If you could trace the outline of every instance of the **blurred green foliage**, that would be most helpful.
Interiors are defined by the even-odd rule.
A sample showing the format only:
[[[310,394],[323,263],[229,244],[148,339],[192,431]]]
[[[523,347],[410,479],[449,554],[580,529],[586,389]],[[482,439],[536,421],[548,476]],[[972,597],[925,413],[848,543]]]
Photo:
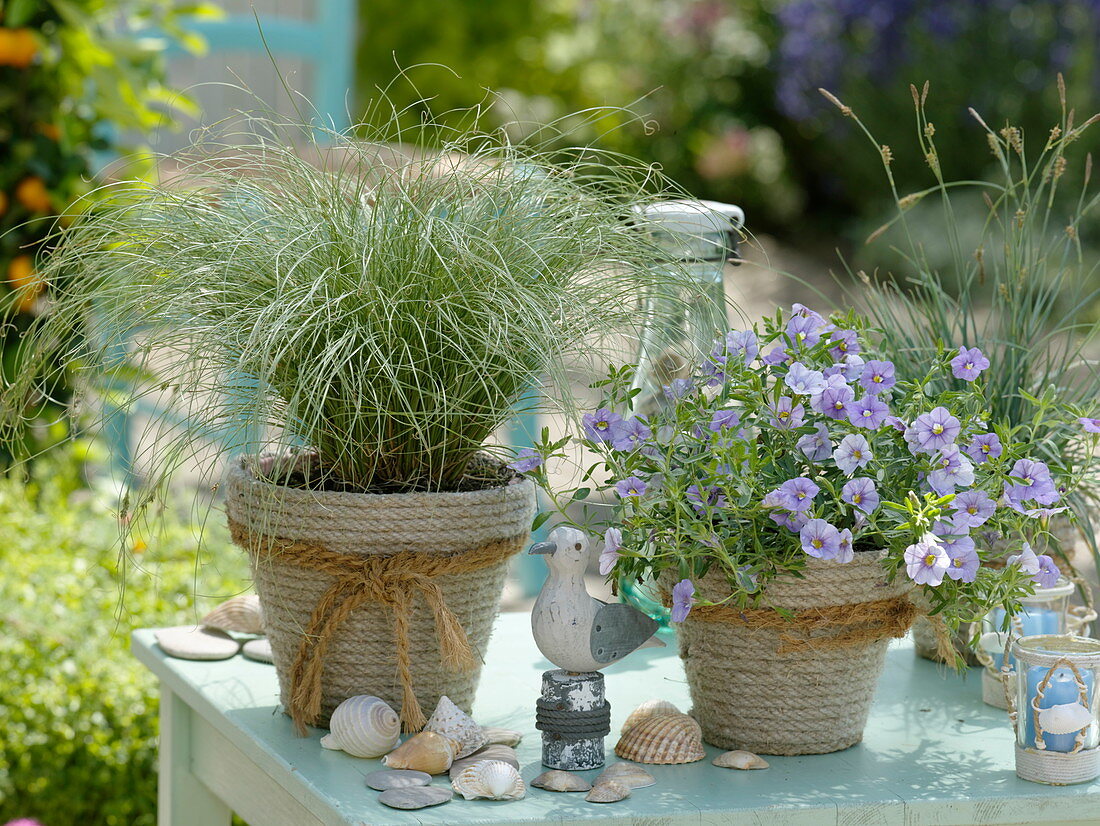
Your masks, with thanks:
[[[230,546],[223,523],[215,518],[208,519],[200,547],[197,526],[189,513],[163,513],[154,532],[134,525],[124,553],[120,553],[119,526],[111,495],[78,487],[79,454],[53,451],[37,476],[50,481],[31,485],[12,478],[0,478],[0,523],[5,527],[0,562],[8,574],[0,579],[0,675],[0,823],[15,817],[33,817],[50,826],[77,824],[136,826],[156,823],[157,688],[153,676],[129,654],[129,633],[134,627],[166,626],[193,622],[218,601],[240,591],[248,579],[245,557]]]

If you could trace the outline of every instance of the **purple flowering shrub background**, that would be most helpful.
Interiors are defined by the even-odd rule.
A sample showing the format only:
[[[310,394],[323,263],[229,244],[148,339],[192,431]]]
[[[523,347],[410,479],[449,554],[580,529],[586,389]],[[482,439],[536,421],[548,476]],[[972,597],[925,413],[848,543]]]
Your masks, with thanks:
[[[631,369],[615,369],[598,386],[605,396],[597,411],[585,415],[580,443],[599,457],[580,489],[548,492],[558,512],[604,491],[614,491],[615,507],[592,507],[573,524],[605,535],[600,573],[636,579],[673,575],[673,621],[683,621],[696,598],[694,582],[716,566],[728,579],[732,604],[751,605],[773,576],[801,571],[809,556],[849,563],[856,553],[886,550],[885,569],[924,587],[931,602],[949,621],[968,620],[999,604],[1012,612],[1017,598],[1059,579],[1057,563],[1030,546],[1045,533],[1045,520],[1065,510],[1064,498],[1078,481],[1064,468],[1028,456],[1029,429],[990,423],[982,389],[984,371],[995,367],[977,347],[940,353],[923,375],[903,376],[868,348],[855,315],[829,320],[797,304],[789,316],[766,319],[761,329],[734,331],[719,340],[695,375],[666,387],[667,404],[647,418],[632,411]],[[1044,402],[1033,425],[1040,431],[1058,420],[1095,448],[1099,426],[1078,409]],[[544,462],[561,457],[569,440],[544,440],[514,465],[548,487]],[[984,563],[1011,553],[1008,567],[994,568]],[[950,388],[930,395],[926,389],[937,379]]]

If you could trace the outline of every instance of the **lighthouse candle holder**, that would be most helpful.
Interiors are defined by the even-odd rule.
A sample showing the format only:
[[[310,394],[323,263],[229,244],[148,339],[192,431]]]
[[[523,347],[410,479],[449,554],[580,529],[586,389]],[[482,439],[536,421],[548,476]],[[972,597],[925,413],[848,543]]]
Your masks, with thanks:
[[[1009,691],[1009,716],[1016,733],[1016,774],[1024,780],[1056,785],[1090,782],[1100,775],[1100,641],[1073,635],[1042,635],[1021,638],[1012,642],[1011,653],[1016,663],[1013,691]]]

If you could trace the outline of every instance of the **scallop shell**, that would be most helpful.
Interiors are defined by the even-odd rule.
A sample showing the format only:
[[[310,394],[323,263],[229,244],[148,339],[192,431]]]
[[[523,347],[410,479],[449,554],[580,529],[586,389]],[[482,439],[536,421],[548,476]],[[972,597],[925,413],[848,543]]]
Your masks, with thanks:
[[[643,788],[654,785],[657,781],[652,775],[640,766],[626,762],[619,762],[611,765],[595,779],[594,785],[609,781],[615,781],[631,789]]]
[[[432,775],[446,772],[452,763],[458,748],[458,743],[449,737],[433,732],[423,731],[410,738],[384,757],[382,763],[389,768],[421,771]]]
[[[633,710],[628,716],[621,727],[620,734],[624,734],[628,730],[643,720],[658,716],[683,713],[675,705],[668,701],[660,699],[653,699],[642,703]]]
[[[593,787],[585,779],[568,771],[556,770],[547,770],[530,782],[532,786],[549,791],[560,792],[573,792],[588,791]]]
[[[370,695],[356,695],[345,700],[335,709],[330,720],[330,733],[322,737],[320,743],[326,749],[341,750],[355,757],[376,758],[391,750],[398,742],[400,734],[400,722],[397,713],[381,699]]]
[[[234,597],[220,604],[202,618],[201,624],[206,627],[232,632],[251,634],[264,634],[264,621],[263,614],[258,595],[248,594]]]
[[[424,730],[438,733],[450,738],[460,744],[456,759],[466,757],[486,745],[488,739],[482,727],[460,709],[447,696],[441,696],[439,701]]]
[[[630,796],[630,789],[624,785],[613,780],[608,780],[594,786],[585,797],[585,801],[596,803],[610,803],[619,801]]]
[[[1075,733],[1088,726],[1093,722],[1094,718],[1090,711],[1083,705],[1079,703],[1066,703],[1039,710],[1038,719],[1042,732],[1051,734],[1060,735]]]
[[[481,798],[495,800],[520,800],[526,795],[526,787],[517,770],[509,764],[502,761],[485,760],[468,767],[452,780],[452,788],[467,800]]]
[[[616,755],[625,760],[649,764],[678,764],[694,762],[705,758],[705,752],[702,745],[701,730],[695,719],[683,714],[670,714],[648,718],[635,725],[622,735],[615,748]]]
[[[450,776],[452,780],[467,767],[486,760],[498,760],[508,763],[518,770],[520,765],[516,751],[510,747],[499,745],[489,745],[471,755],[454,761],[450,769]]]
[[[732,750],[719,755],[713,760],[712,764],[719,767],[742,770],[765,769],[770,765],[767,761],[753,753],[742,750]]]

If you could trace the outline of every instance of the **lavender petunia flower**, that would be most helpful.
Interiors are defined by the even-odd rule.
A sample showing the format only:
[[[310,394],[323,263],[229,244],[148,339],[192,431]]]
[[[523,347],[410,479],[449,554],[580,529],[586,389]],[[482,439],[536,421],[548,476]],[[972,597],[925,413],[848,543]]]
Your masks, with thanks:
[[[943,546],[949,560],[945,575],[954,580],[972,584],[976,578],[980,565],[980,559],[975,548],[974,540],[968,536],[945,542]]]
[[[789,319],[786,329],[787,336],[792,346],[797,349],[802,347],[811,348],[820,341],[822,325],[818,320],[808,316],[795,316]]]
[[[861,350],[856,331],[852,330],[834,330],[830,336],[830,341],[833,345],[829,348],[829,352],[835,360],[839,361],[849,355],[857,355]]]
[[[738,411],[727,409],[723,409],[715,412],[708,426],[709,430],[713,432],[719,432],[725,429],[731,429],[739,426],[741,420]]]
[[[942,496],[953,493],[956,487],[961,486],[966,487],[974,482],[974,475],[973,466],[967,458],[963,456],[959,447],[954,443],[939,450],[937,454],[931,458],[932,470],[928,473],[926,481],[935,492]]]
[[[799,534],[802,550],[810,556],[823,559],[833,559],[840,552],[840,533],[836,527],[822,519],[810,519],[801,529]]]
[[[684,579],[674,585],[672,589],[672,596],[671,621],[682,624],[687,617],[695,601],[694,597],[695,587],[689,579]]]
[[[1096,418],[1081,417],[1076,420],[1081,425],[1085,432],[1092,433],[1100,433],[1100,419]]]
[[[846,528],[840,531],[839,538],[838,552],[834,559],[837,563],[846,563],[850,562],[854,559],[853,536],[851,530]]]
[[[812,406],[826,417],[836,420],[842,420],[848,418],[848,406],[855,398],[854,391],[838,376],[841,381],[840,386],[828,386],[818,395],[813,398]]]
[[[751,330],[745,331],[730,331],[725,338],[725,347],[730,356],[741,356],[744,364],[747,368],[759,352],[759,343],[755,332]]]
[[[615,486],[618,495],[623,498],[632,497],[639,497],[644,494],[647,488],[646,482],[636,476],[631,476],[616,483]]]
[[[893,428],[897,431],[903,433],[908,429],[908,425],[899,417],[892,415],[887,415],[884,420],[884,424]]]
[[[792,512],[784,510],[779,510],[769,514],[769,518],[779,526],[787,529],[794,533],[798,533],[810,520],[810,514],[803,512]]]
[[[786,385],[796,394],[803,395],[813,395],[821,392],[826,388],[825,380],[821,372],[809,369],[800,362],[795,361],[791,366],[789,371],[784,380]]]
[[[621,530],[617,528],[611,527],[605,531],[604,538],[604,546],[599,558],[599,573],[605,576],[609,574],[620,556],[618,552],[621,547],[622,537]]]
[[[846,482],[841,491],[841,499],[869,515],[879,506],[880,498],[874,481],[867,477],[857,477]]]
[[[895,366],[892,362],[872,359],[866,362],[859,380],[860,384],[871,394],[878,394],[890,390],[896,383]]]
[[[823,461],[832,454],[832,446],[826,426],[821,424],[814,433],[801,436],[795,446],[811,461],[816,462]]]
[[[950,363],[953,375],[957,378],[970,382],[975,380],[986,369],[990,366],[990,362],[978,348],[968,348],[960,346],[958,355],[953,358]]]
[[[855,382],[861,379],[865,366],[864,360],[859,355],[848,355],[844,361],[843,374],[844,378],[849,382]]]
[[[663,386],[663,392],[666,398],[673,401],[683,398],[691,394],[695,390],[694,382],[690,379],[675,379],[668,385]]]
[[[874,458],[870,445],[865,437],[860,434],[848,434],[841,441],[837,448],[833,451],[832,456],[838,467],[846,474],[850,476],[859,468],[864,467]]]
[[[605,442],[610,440],[612,429],[622,421],[622,417],[607,408],[601,408],[592,414],[585,414],[582,418],[582,427],[591,440]]]
[[[937,407],[928,413],[922,414],[916,418],[911,428],[913,432],[918,452],[932,453],[953,443],[961,430],[960,422],[945,407]]]
[[[1019,509],[1025,501],[1032,500],[1042,505],[1052,505],[1061,497],[1053,482],[1049,469],[1044,462],[1020,458],[1014,465],[1010,474],[1011,480],[1005,485],[1005,496],[1009,504]]]
[[[774,427],[786,430],[795,429],[801,426],[804,420],[805,409],[802,404],[794,405],[794,401],[791,397],[783,396],[773,405],[767,405],[772,414],[771,423]]]
[[[966,452],[976,463],[981,464],[987,460],[1000,457],[1003,452],[1003,447],[998,436],[994,433],[986,433],[974,436],[966,448]]]
[[[518,473],[526,473],[540,467],[543,463],[543,459],[541,455],[532,449],[524,448],[519,451],[515,459],[510,463],[507,466]]]
[[[1017,564],[1024,572],[1034,576],[1040,572],[1040,563],[1030,544],[1025,541],[1022,546],[1022,550],[1020,554],[1009,556],[1006,561],[1007,565]]]
[[[854,426],[872,429],[877,429],[883,425],[889,412],[889,407],[874,395],[868,395],[849,404],[847,408],[848,419]]]
[[[1050,588],[1056,586],[1061,575],[1060,570],[1050,555],[1043,554],[1038,556],[1038,562],[1039,570],[1033,577],[1033,581],[1042,588]]]
[[[936,586],[941,584],[950,561],[939,541],[934,535],[929,533],[924,535],[920,541],[906,548],[903,557],[908,575],[916,584]]]
[[[785,348],[783,345],[777,345],[761,358],[762,362],[773,367],[784,363],[789,364],[793,362],[794,358]]]
[[[992,516],[996,508],[996,503],[988,494],[981,490],[974,489],[965,491],[957,495],[950,505],[955,512],[954,522],[957,526],[964,527],[968,529],[980,527]]]
[[[1031,518],[1047,519],[1053,516],[1067,511],[1069,507],[1045,508],[1027,508],[1023,509],[1014,507],[1014,509]]]
[[[690,485],[685,492],[685,498],[691,503],[693,508],[699,515],[703,515],[708,507],[714,507],[721,508],[726,507],[728,503],[720,488],[716,487],[709,487],[704,491],[700,489],[699,485]]]
[[[725,371],[727,361],[727,357],[720,348],[712,352],[703,362],[701,366],[701,370],[702,374],[708,377],[707,386],[713,387],[721,385],[725,380],[726,376]]]
[[[804,477],[797,477],[785,481],[779,488],[779,501],[784,509],[794,512],[805,512],[812,506],[813,500],[821,488],[812,481]]]
[[[615,450],[628,451],[635,450],[652,436],[650,429],[637,417],[633,417],[617,422],[612,428],[610,438],[612,446]]]

